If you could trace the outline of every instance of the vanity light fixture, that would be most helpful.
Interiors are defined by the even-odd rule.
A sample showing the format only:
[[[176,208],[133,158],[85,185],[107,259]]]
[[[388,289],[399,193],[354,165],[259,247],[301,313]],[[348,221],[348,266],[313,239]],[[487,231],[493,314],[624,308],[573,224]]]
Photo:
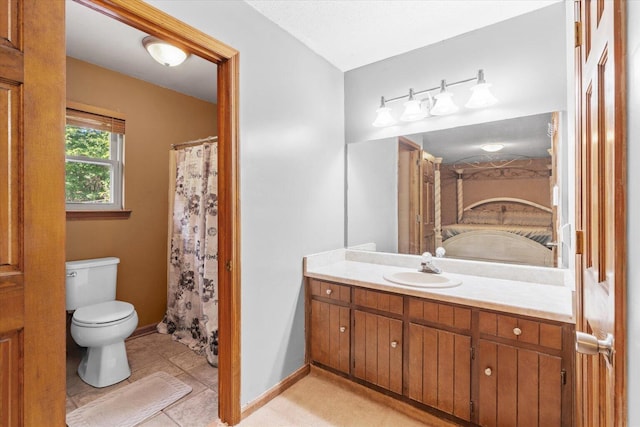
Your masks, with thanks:
[[[486,144],[483,144],[480,148],[485,151],[488,152],[496,152],[502,150],[504,147],[504,145],[499,143],[490,143]]]
[[[491,84],[487,83],[484,78],[484,73],[482,69],[478,71],[477,84],[471,88],[472,94],[469,100],[465,105],[465,107],[470,108],[482,108],[490,106],[496,104],[497,100],[490,91]]]
[[[143,37],[142,43],[144,47],[153,59],[165,66],[172,67],[180,65],[186,60],[189,55],[181,49],[157,38],[152,36]]]
[[[457,112],[460,108],[453,102],[453,94],[446,90],[447,85],[445,80],[441,80],[440,93],[436,94],[434,97],[436,100],[434,107],[431,110],[431,114],[436,116],[443,115],[451,114]]]
[[[478,108],[487,107],[495,104],[497,100],[491,93],[489,89],[491,85],[486,82],[484,76],[484,72],[481,68],[475,76],[470,78],[448,83],[442,79],[439,86],[417,91],[410,89],[408,94],[391,98],[381,97],[382,101],[380,107],[376,110],[377,116],[372,126],[381,127],[390,126],[397,123],[391,114],[391,110],[386,104],[404,99],[408,99],[404,104],[404,110],[400,120],[405,121],[416,121],[430,116],[431,115],[435,116],[449,114],[456,112],[460,108],[452,101],[453,94],[446,89],[449,87],[469,82],[475,81],[476,85],[471,88],[472,92],[472,96],[465,106],[468,108]],[[434,96],[435,104],[431,100],[431,91],[440,91]],[[416,96],[427,94],[427,98],[417,100]]]
[[[393,125],[398,122],[392,117],[390,108],[386,107],[385,98],[381,96],[381,102],[380,106],[376,111],[377,115],[375,121],[371,124],[376,127],[385,127]]]
[[[416,121],[422,119],[428,116],[428,110],[423,112],[422,106],[422,102],[414,98],[414,93],[412,87],[409,91],[409,97],[408,101],[404,103],[404,111],[399,120],[407,122]]]

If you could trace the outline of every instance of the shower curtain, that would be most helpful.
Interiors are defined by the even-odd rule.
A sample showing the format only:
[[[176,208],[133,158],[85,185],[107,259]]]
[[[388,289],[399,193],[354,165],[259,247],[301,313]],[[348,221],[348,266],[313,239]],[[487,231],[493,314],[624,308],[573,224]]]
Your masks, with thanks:
[[[205,143],[201,145],[182,148],[171,152],[172,160],[175,165],[173,176],[175,188],[170,199],[168,284],[167,311],[161,323],[156,326],[160,333],[172,334],[174,340],[182,342],[198,353],[205,353],[210,365],[217,366],[218,358],[218,249],[217,226],[218,201],[217,194],[217,143]]]

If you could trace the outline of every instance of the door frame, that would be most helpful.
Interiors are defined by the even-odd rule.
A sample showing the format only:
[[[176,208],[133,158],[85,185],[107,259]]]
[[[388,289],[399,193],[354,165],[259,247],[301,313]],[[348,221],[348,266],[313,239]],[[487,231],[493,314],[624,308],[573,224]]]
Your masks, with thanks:
[[[218,105],[219,196],[219,261],[225,268],[218,268],[219,292],[219,371],[218,393],[219,403],[218,415],[223,422],[234,425],[241,421],[240,394],[240,213],[239,192],[239,105],[239,52],[231,47],[159,10],[140,0],[73,0],[79,3],[148,34],[165,40],[190,53],[217,64]]]

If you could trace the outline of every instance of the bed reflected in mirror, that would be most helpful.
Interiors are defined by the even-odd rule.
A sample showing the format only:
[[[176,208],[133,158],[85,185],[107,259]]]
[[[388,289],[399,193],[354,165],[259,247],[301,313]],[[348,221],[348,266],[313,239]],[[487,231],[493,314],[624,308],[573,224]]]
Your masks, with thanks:
[[[447,257],[454,258],[554,267],[563,266],[563,247],[557,243],[566,215],[563,211],[562,189],[566,184],[558,160],[561,155],[561,113],[552,112],[536,115],[347,145],[347,208],[348,246],[374,242],[378,251],[417,254],[428,251],[434,253],[437,247],[444,247]]]

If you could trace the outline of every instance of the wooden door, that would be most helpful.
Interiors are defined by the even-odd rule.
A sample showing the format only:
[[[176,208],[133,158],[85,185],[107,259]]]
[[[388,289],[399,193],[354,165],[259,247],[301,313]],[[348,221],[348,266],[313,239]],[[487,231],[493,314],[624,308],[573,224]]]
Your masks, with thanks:
[[[569,425],[562,423],[562,399],[563,377],[561,373],[562,361],[560,357],[480,339],[478,347],[479,388],[478,401],[478,423],[482,426],[538,426],[543,427]]]
[[[613,355],[609,358],[602,356],[586,356],[578,363],[580,383],[577,388],[577,414],[579,423],[588,426],[616,426],[625,424],[626,414],[625,361],[626,348],[625,344],[626,232],[626,203],[625,78],[625,2],[621,0],[591,1],[583,0],[577,3],[581,32],[576,64],[580,95],[577,108],[579,122],[578,147],[578,242],[577,249],[578,319],[577,329],[603,339],[610,333],[613,338]]]
[[[421,147],[415,143],[403,137],[399,137],[398,142],[398,252],[408,254],[419,254],[421,243],[421,222],[420,218],[421,200],[421,182],[420,165]]]
[[[436,225],[435,220],[435,162],[430,158],[426,157],[426,153],[423,152],[422,156],[421,169],[422,178],[421,185],[421,209],[420,216],[422,220],[421,229],[421,233],[422,239],[419,253],[429,252],[435,255],[435,229]]]
[[[348,307],[344,307],[315,300],[311,301],[311,315],[310,348],[312,360],[316,361],[324,365],[349,374],[350,348],[350,311]]]
[[[0,136],[0,260],[0,426],[61,426],[65,424],[65,349],[64,252],[65,248],[64,159],[65,56],[64,1],[16,0],[0,0],[0,102],[2,129]]]
[[[416,324],[410,322],[409,332],[408,397],[412,399],[456,416],[470,422],[471,380],[471,337]]]
[[[402,334],[403,324],[401,320],[393,319],[371,313],[355,310],[354,315],[355,322],[354,327],[354,376],[398,394],[402,394]]]

